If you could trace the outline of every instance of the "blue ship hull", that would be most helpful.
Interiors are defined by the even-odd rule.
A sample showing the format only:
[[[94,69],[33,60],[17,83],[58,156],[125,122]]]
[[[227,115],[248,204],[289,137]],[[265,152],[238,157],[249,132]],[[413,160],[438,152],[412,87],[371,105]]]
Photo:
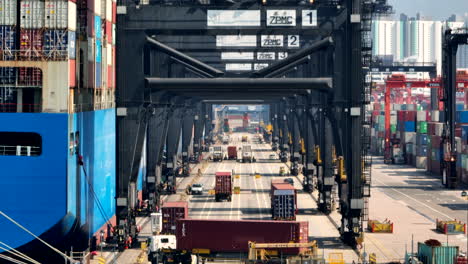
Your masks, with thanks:
[[[87,248],[92,237],[102,230],[109,232],[108,227],[115,224],[116,168],[116,146],[115,109],[102,110],[70,114],[54,113],[0,113],[0,132],[33,132],[41,135],[42,145],[42,153],[36,156],[0,155],[0,187],[1,193],[0,210],[32,232],[49,243],[67,251],[73,246],[75,251]],[[0,241],[23,252],[47,257],[47,263],[54,263],[52,256],[59,257],[57,253],[52,253],[37,240],[5,218],[0,215]],[[81,154],[84,165],[79,165],[78,158]]]

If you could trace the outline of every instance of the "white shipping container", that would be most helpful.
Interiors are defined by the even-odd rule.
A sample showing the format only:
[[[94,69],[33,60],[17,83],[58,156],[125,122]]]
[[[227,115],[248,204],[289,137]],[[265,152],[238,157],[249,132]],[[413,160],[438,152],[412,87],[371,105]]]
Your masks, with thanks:
[[[104,17],[107,21],[112,21],[112,0],[104,0],[106,1],[105,4],[105,11],[102,12]]]
[[[419,169],[427,169],[427,157],[421,156],[417,156],[416,159],[416,167]]]
[[[392,125],[396,125],[397,123],[397,116],[390,116],[390,124]]]
[[[76,3],[70,2],[68,2],[68,30],[72,31],[76,31],[77,15],[77,10]]]
[[[416,105],[412,104],[408,104],[407,106],[407,110],[409,111],[413,111],[416,110]]]
[[[462,149],[462,141],[460,137],[455,137],[455,142],[458,154],[459,153],[461,153]]]
[[[426,121],[426,111],[417,111],[417,121]]]
[[[440,136],[442,136],[443,130],[443,123],[435,123],[435,135]]]
[[[94,12],[96,16],[100,16],[102,15],[101,12],[101,0],[94,0]]]
[[[106,44],[107,48],[106,50],[107,52],[107,64],[108,66],[112,65],[112,46],[108,44]]]
[[[431,112],[431,121],[438,122],[439,122],[439,111],[435,110],[434,110],[432,111]]]
[[[21,0],[20,13],[21,15],[20,20],[20,24],[21,28],[30,29],[38,29],[44,27],[44,17],[45,11],[44,2],[37,0]]]
[[[401,105],[399,104],[393,104],[393,110],[397,111],[400,110],[401,110]]]
[[[45,0],[45,27],[49,29],[68,29],[68,1],[60,0]]]
[[[95,58],[94,51],[95,43],[94,38],[90,38],[92,37],[88,38],[87,46],[88,48],[88,60],[89,62],[93,62]]]
[[[405,133],[404,137],[405,137],[404,141],[406,142],[404,143],[415,143],[416,141],[416,133],[414,132],[403,132]]]
[[[0,0],[0,25],[12,26],[16,25],[17,19],[17,0]]]

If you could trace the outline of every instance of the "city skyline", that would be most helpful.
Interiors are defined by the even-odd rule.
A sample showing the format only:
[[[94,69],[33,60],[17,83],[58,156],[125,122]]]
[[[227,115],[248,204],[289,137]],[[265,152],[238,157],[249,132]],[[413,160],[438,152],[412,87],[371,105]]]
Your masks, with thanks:
[[[410,1],[404,0],[388,0],[389,4],[393,6],[396,15],[399,16],[400,13],[404,13],[410,17],[415,17],[418,12],[423,16],[427,16],[431,17],[435,20],[445,20],[453,14],[459,15],[463,15],[468,12],[468,0],[448,0],[443,2],[435,0],[414,0]]]

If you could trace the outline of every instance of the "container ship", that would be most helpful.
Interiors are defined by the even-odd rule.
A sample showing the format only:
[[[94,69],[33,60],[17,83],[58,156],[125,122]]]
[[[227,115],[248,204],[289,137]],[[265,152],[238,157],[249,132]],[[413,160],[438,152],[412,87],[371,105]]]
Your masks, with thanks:
[[[55,247],[63,251],[92,249],[101,239],[110,237],[115,223],[116,163],[115,59],[116,0],[0,0],[0,169],[0,187],[1,191],[0,210],[4,215],[0,215],[0,241],[24,253],[46,258],[51,264],[51,257],[60,255],[52,251],[32,235],[21,229],[18,224]],[[145,160],[141,162],[140,179],[144,175]]]

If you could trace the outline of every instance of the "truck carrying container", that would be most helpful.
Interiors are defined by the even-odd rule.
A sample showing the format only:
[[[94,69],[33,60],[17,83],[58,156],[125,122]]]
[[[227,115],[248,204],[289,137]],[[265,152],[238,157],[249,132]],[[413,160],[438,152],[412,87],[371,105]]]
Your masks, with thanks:
[[[257,243],[287,243],[291,242],[300,243],[308,242],[308,222],[280,221],[264,221],[242,220],[210,220],[188,219],[181,219],[177,221],[177,250],[208,249],[211,253],[215,252],[232,253],[244,253],[248,252],[248,241],[254,241]],[[276,249],[279,253],[291,255],[296,255],[305,249],[299,248],[289,248],[287,249]]]
[[[215,146],[213,147],[213,151],[212,158],[213,156],[213,161],[222,161],[224,157],[222,146]]]
[[[288,183],[276,183],[272,182],[270,195],[271,197],[271,211],[273,220],[287,220],[291,221],[296,219],[297,207],[297,194],[296,190],[293,186]]]
[[[179,202],[168,202],[164,203],[161,209],[162,215],[162,234],[176,234],[176,221],[179,219],[184,219],[188,218],[188,203],[184,201]]]
[[[237,147],[235,146],[228,146],[227,150],[228,154],[228,159],[231,160],[237,160]]]
[[[225,199],[228,201],[231,201],[232,191],[232,173],[230,172],[216,172],[215,177],[215,198],[216,202]]]

